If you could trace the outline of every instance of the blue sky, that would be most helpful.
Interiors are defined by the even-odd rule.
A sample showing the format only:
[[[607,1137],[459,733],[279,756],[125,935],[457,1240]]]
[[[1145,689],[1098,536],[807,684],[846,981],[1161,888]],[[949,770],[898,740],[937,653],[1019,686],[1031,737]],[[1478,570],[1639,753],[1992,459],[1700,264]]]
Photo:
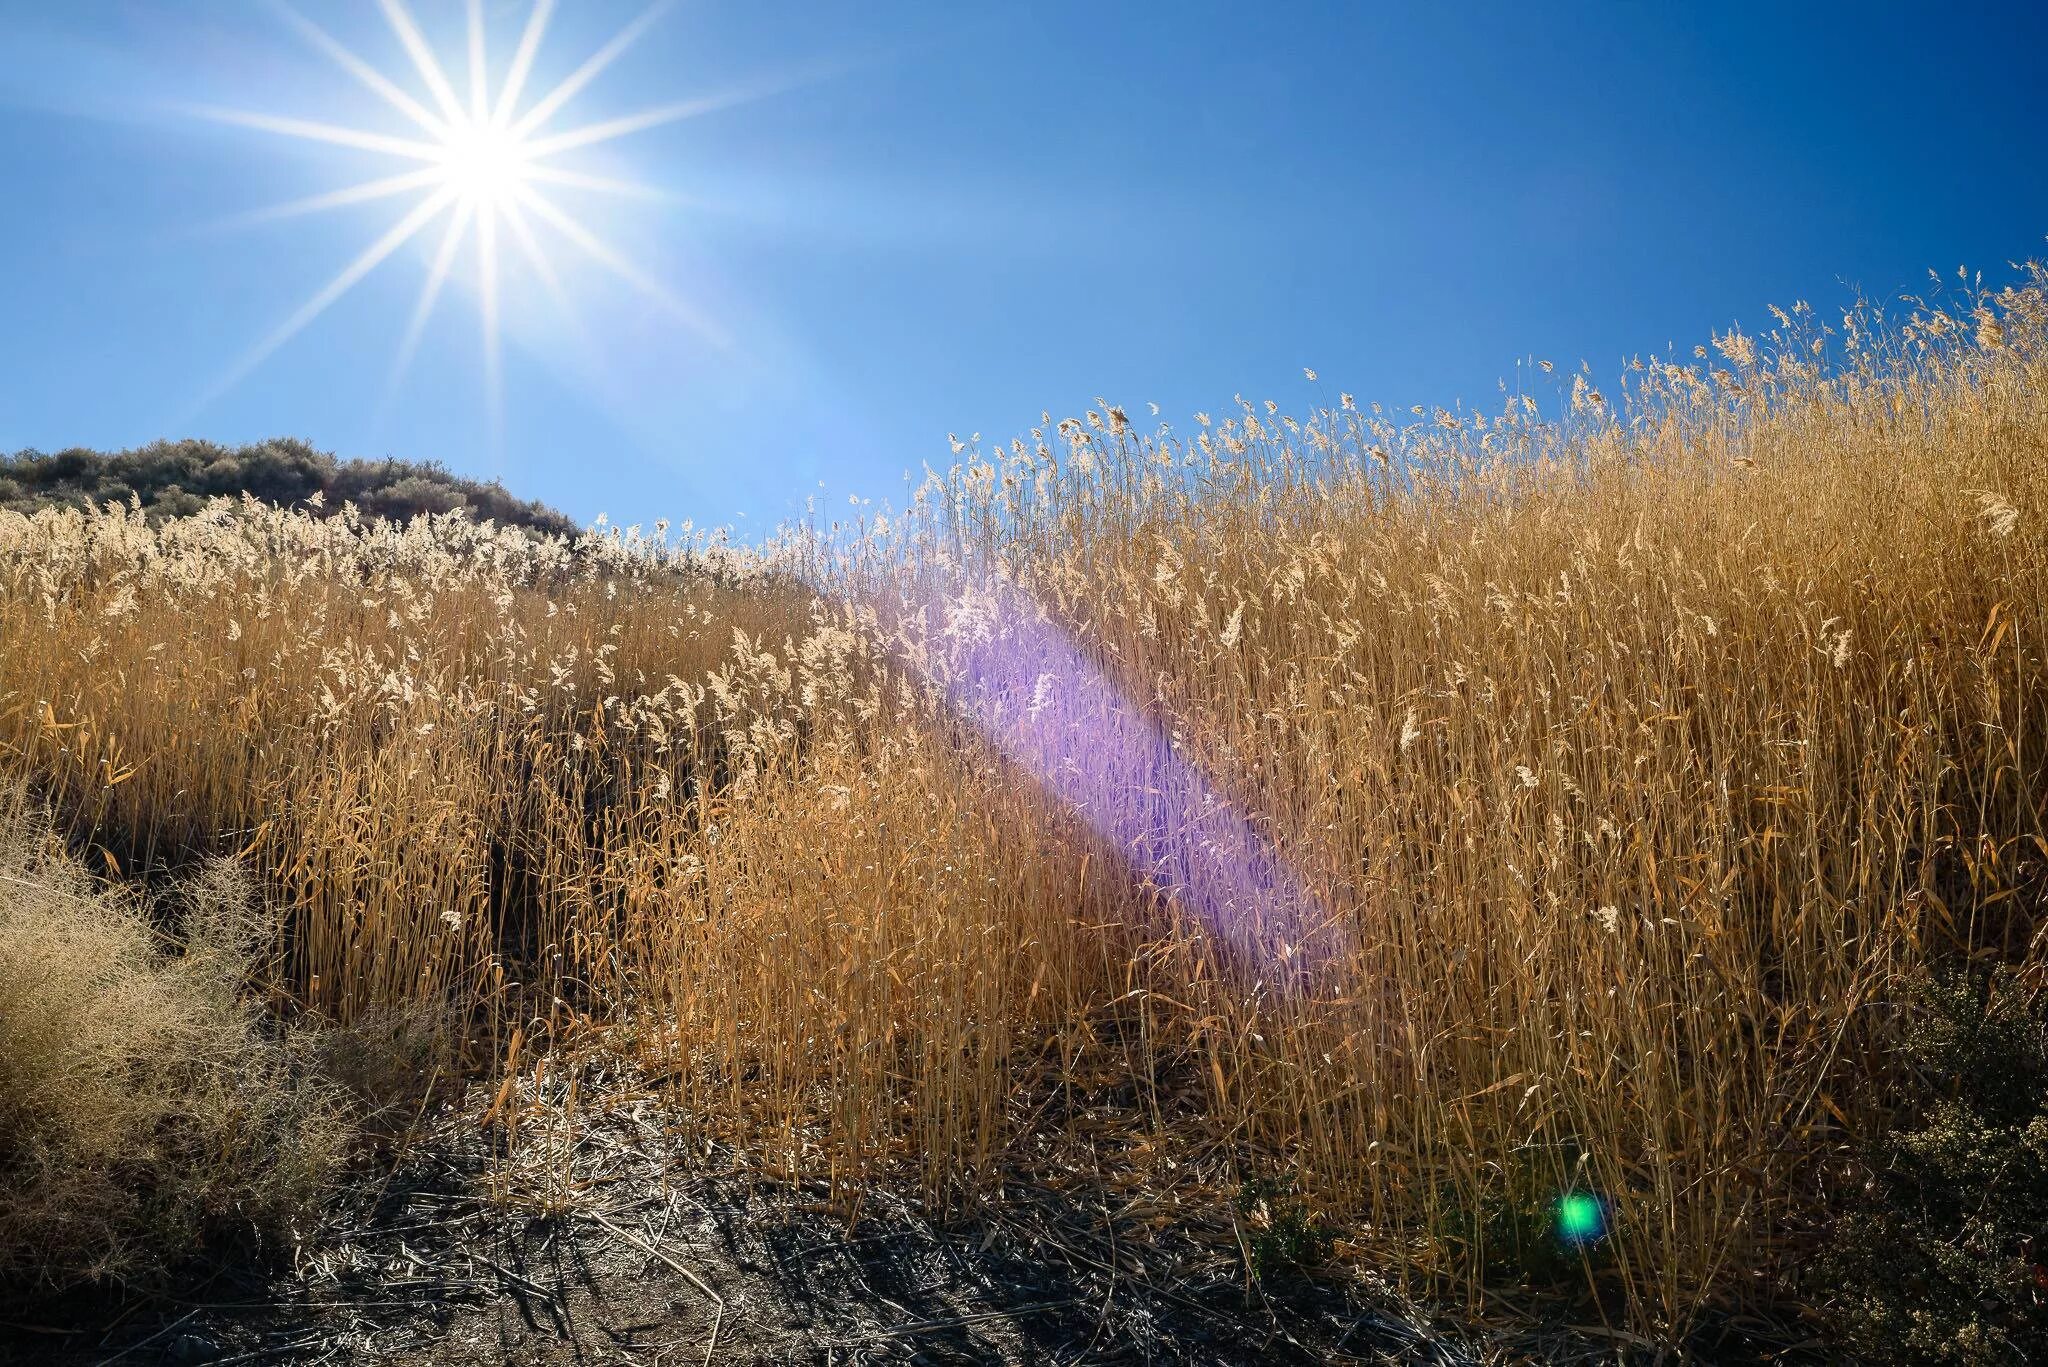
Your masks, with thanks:
[[[249,352],[407,211],[415,195],[250,225],[237,217],[418,165],[201,117],[200,105],[417,133],[263,1],[0,0],[0,448],[121,447],[186,434],[230,442],[295,434],[342,455],[436,459],[591,519],[733,521],[755,531],[803,511],[805,497],[902,499],[903,473],[948,460],[947,432],[1005,437],[1102,396],[1178,420],[1242,394],[1301,409],[1344,388],[1385,402],[1491,405],[1519,356],[1588,362],[1605,377],[1627,356],[1767,319],[1765,305],[1918,287],[1927,272],[2041,254],[2048,223],[2047,11],[2041,5],[1439,5],[683,3],[671,7],[549,123],[556,131],[708,96],[720,107],[562,155],[561,165],[659,188],[657,200],[551,185],[547,194],[640,274],[632,284],[552,229],[535,233],[569,308],[508,248],[501,290],[503,426],[490,420],[475,272],[464,250],[400,381],[392,365],[439,240],[424,230],[224,393],[213,393]],[[641,13],[644,5],[563,0],[532,68],[529,104]],[[424,103],[432,99],[376,4],[302,2],[299,11]],[[410,0],[424,37],[465,90],[465,9],[457,0]],[[503,74],[527,18],[527,0],[483,0],[493,81]]]

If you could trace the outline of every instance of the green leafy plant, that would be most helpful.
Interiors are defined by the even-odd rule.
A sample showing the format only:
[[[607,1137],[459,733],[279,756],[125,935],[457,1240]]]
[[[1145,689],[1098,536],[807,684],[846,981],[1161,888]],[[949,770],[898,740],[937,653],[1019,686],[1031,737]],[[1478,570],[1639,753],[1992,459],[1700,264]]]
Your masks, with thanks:
[[[0,509],[31,513],[42,507],[138,502],[153,520],[199,513],[210,498],[249,496],[277,506],[305,506],[330,516],[351,503],[364,515],[398,520],[465,509],[473,516],[552,535],[575,536],[578,526],[563,514],[536,501],[517,499],[499,485],[459,477],[436,463],[393,460],[341,460],[296,438],[279,438],[232,448],[200,440],[161,441],[113,453],[74,447],[51,455],[29,449],[0,457]]]
[[[1297,1274],[1327,1261],[1334,1249],[1335,1235],[1321,1215],[1302,1198],[1297,1180],[1291,1174],[1282,1177],[1249,1179],[1241,1185],[1235,1203],[1248,1231],[1247,1238],[1251,1274],[1255,1280],[1266,1281],[1281,1275]]]

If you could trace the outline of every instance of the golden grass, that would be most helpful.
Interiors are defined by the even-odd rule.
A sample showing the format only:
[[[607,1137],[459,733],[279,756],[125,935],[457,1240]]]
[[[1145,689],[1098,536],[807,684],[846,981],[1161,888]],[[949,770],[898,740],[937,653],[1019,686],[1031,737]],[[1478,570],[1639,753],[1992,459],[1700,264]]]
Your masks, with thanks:
[[[203,851],[246,851],[279,906],[274,983],[326,1017],[453,999],[492,1051],[595,1021],[667,1071],[679,1115],[781,1167],[849,1181],[906,1166],[942,1195],[970,1190],[1035,1124],[1089,1134],[1085,1110],[1044,1105],[1045,1087],[1121,1076],[1145,1181],[1200,1153],[1289,1168],[1373,1258],[1427,1289],[1482,1301],[1509,1251],[1496,1213],[1583,1188],[1611,1203],[1612,1232],[1589,1276],[1633,1329],[1669,1337],[1708,1304],[1762,1295],[1827,1193],[1831,1160],[1883,1115],[1888,1005],[1914,970],[1961,953],[2039,962],[2048,632],[2048,283],[2037,268],[2006,289],[1820,324],[1803,304],[1763,339],[1731,334],[1686,360],[1635,362],[1613,401],[1579,377],[1497,416],[1333,407],[1298,420],[1250,403],[1192,433],[1142,432],[1109,404],[989,452],[969,446],[896,523],[792,531],[758,554],[614,531],[553,543],[437,518],[402,527],[228,505],[153,529],[122,509],[0,519],[0,763],[34,781],[105,860],[132,867]]]

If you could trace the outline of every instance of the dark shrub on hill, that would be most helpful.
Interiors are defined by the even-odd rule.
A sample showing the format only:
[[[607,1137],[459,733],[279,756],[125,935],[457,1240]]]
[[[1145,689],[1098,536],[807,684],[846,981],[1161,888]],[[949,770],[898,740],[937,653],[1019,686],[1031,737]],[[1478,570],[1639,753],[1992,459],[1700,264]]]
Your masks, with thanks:
[[[0,457],[0,508],[29,513],[42,506],[138,500],[153,518],[196,512],[210,497],[249,494],[265,502],[285,506],[301,504],[318,492],[330,513],[351,501],[367,515],[403,520],[417,514],[467,509],[476,517],[550,534],[573,535],[578,527],[563,514],[536,501],[519,500],[500,485],[458,477],[437,464],[392,460],[340,460],[294,437],[230,448],[202,440],[164,441],[112,454],[77,447],[49,455],[31,450]]]

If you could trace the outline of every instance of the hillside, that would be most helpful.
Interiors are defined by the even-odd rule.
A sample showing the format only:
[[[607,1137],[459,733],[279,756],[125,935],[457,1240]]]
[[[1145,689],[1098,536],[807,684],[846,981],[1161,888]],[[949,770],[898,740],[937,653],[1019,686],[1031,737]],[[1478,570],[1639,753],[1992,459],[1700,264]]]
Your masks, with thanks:
[[[163,441],[110,454],[76,447],[50,455],[31,450],[0,457],[0,508],[27,513],[43,506],[79,506],[138,500],[152,521],[194,513],[210,498],[246,495],[279,507],[308,506],[330,515],[352,502],[364,516],[402,521],[418,515],[465,510],[477,518],[555,535],[573,536],[579,528],[567,516],[538,502],[518,499],[501,486],[456,476],[437,464],[394,460],[341,460],[293,437],[230,448],[199,440]]]
[[[799,529],[743,554],[621,530],[556,543],[445,516],[398,525],[275,508],[146,521],[121,507],[0,517],[0,781],[50,817],[0,898],[65,864],[152,890],[237,865],[247,928],[149,939],[106,912],[138,986],[96,1016],[90,953],[44,963],[51,897],[16,914],[21,1010],[1,1012],[0,1187],[0,1270],[64,1288],[109,1275],[111,1254],[40,1233],[125,1158],[107,1125],[59,1124],[89,1106],[73,1040],[136,1038],[124,1001],[175,1001],[198,945],[214,1028],[212,1058],[257,1049],[255,1079],[327,1067],[411,1143],[432,1134],[414,1230],[457,1208],[508,1238],[603,1238],[623,1279],[660,1264],[711,1283],[648,1313],[707,1361],[723,1335],[784,1334],[754,1360],[823,1360],[851,1343],[958,1334],[958,1360],[1324,1361],[1364,1352],[1368,1314],[1437,1315],[1520,1345],[1491,1360],[1556,1360],[1543,1332],[1723,1362],[1735,1349],[1933,1363],[2044,1360],[2048,1326],[2035,1238],[2048,1213],[2048,267],[1996,287],[1819,317],[1799,303],[1771,330],[1633,362],[1605,389],[1583,368],[1488,412],[1382,408],[1341,392],[1304,415],[1253,401],[1147,431],[1109,404],[961,456],[886,523]],[[913,1212],[927,1271],[985,1254],[1076,1269],[1040,1294],[938,1303],[891,1292],[820,1291],[763,1327],[761,1278],[850,1256],[888,1212]],[[330,1091],[309,1085],[257,1127],[216,1094],[192,1149],[310,1133],[255,1202],[209,1193],[192,1215],[289,1249],[306,1221],[275,1210],[331,1152]],[[841,1221],[835,1238],[718,1264],[694,1251],[750,1232],[736,1188]],[[1191,1331],[1160,1349],[1163,1306],[1272,1332],[1224,1352]],[[339,1236],[300,1256],[307,1307],[341,1303]],[[139,1285],[174,1274],[157,1245],[130,1237],[114,1274]],[[493,1244],[509,1295],[571,1295]],[[419,1311],[417,1360],[472,1361]],[[176,1150],[133,1123],[174,1192]],[[279,445],[260,470],[319,458]]]

